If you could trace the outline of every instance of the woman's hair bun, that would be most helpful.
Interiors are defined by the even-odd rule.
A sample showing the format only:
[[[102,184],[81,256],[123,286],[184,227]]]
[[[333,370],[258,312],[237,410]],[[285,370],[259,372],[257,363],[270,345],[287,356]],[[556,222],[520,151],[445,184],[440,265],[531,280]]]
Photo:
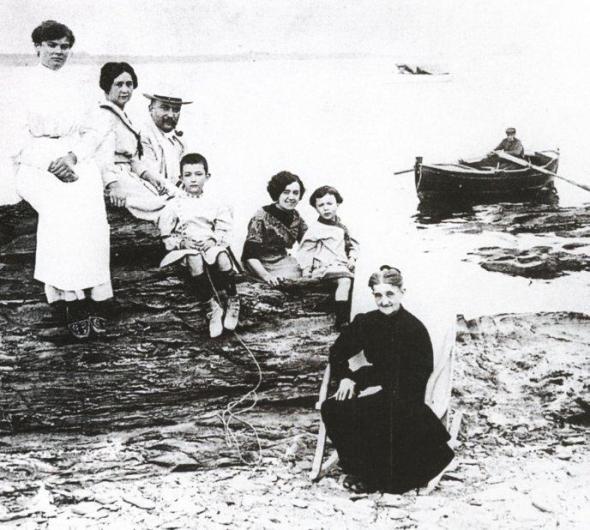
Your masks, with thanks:
[[[371,288],[376,285],[380,283],[387,283],[391,285],[397,286],[401,288],[403,285],[403,279],[401,271],[398,268],[387,265],[382,265],[379,269],[379,271],[374,273],[370,276],[368,284]]]

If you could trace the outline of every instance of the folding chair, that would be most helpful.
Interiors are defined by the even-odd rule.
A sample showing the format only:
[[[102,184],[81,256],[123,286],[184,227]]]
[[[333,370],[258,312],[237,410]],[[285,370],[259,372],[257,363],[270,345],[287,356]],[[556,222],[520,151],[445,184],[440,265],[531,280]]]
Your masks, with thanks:
[[[451,323],[446,325],[440,332],[440,325],[428,328],[433,343],[434,361],[434,369],[427,383],[425,394],[425,402],[435,413],[444,424],[451,436],[449,443],[450,447],[455,447],[462,416],[460,410],[454,413],[451,421],[451,408],[450,404],[453,380],[453,369],[456,328],[456,317]],[[312,481],[317,481],[339,460],[335,451],[326,464],[322,467],[326,442],[326,428],[320,416],[320,426],[318,434],[317,444],[311,471],[309,476]],[[329,363],[324,373],[316,409],[320,410],[323,402],[327,399],[331,373]],[[448,466],[436,477],[430,481],[425,491],[429,493],[435,489],[443,475],[448,470]],[[366,396],[377,392],[382,388],[378,386],[368,388],[362,391],[358,397]],[[358,362],[355,362],[356,366],[358,368]]]

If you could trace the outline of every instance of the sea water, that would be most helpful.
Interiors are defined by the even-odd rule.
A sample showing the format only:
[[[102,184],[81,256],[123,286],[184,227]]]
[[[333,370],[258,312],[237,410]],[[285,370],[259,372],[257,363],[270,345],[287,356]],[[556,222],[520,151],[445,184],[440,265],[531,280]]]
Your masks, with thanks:
[[[516,127],[526,149],[561,149],[561,173],[589,185],[583,130],[590,119],[590,108],[579,103],[584,90],[575,73],[536,70],[520,71],[520,64],[482,65],[477,69],[461,68],[441,76],[400,76],[392,58],[342,59],[315,59],[297,60],[255,60],[135,64],[140,84],[126,110],[136,123],[146,118],[148,100],[142,95],[168,85],[192,105],[183,106],[179,128],[183,130],[187,150],[200,152],[208,158],[212,177],[204,192],[233,205],[235,213],[234,250],[239,254],[245,237],[248,220],[259,207],[270,202],[265,189],[269,177],[283,169],[299,174],[308,190],[298,210],[307,221],[317,216],[307,201],[312,190],[327,183],[338,188],[345,199],[339,215],[362,245],[353,301],[353,313],[374,308],[367,284],[369,274],[385,262],[400,268],[405,275],[408,307],[431,321],[461,313],[470,316],[496,313],[559,310],[587,311],[588,272],[569,274],[550,280],[535,280],[486,271],[468,255],[474,250],[488,246],[519,248],[547,242],[554,234],[517,235],[487,227],[481,230],[448,230],[448,224],[420,222],[412,172],[395,176],[393,172],[411,168],[417,155],[427,162],[450,162],[486,153],[498,144],[507,125]],[[68,65],[84,83],[89,99],[99,100],[98,65]],[[561,207],[590,203],[590,193],[557,181]],[[0,86],[5,94],[15,90],[11,84],[16,67],[1,67]],[[481,207],[476,218],[501,215],[501,208]],[[455,227],[474,222],[472,213],[451,218]],[[10,126],[5,121],[3,140],[8,140]],[[534,207],[522,205],[523,212],[535,212]],[[7,181],[5,169],[0,179],[6,189]]]

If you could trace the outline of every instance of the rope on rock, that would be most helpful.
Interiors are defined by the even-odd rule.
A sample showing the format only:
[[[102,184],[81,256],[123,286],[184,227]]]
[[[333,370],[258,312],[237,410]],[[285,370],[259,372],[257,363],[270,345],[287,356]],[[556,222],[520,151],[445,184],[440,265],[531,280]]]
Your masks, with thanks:
[[[241,462],[247,465],[257,466],[261,464],[262,460],[262,448],[258,432],[254,425],[240,416],[252,410],[256,406],[258,399],[257,392],[261,385],[262,381],[262,370],[259,363],[254,354],[245,342],[237,332],[233,331],[234,336],[246,351],[252,360],[256,368],[257,374],[257,381],[255,385],[238,399],[230,401],[223,410],[215,415],[222,423],[225,433],[226,445],[236,449]],[[232,429],[231,422],[238,422],[245,426],[253,432],[257,446],[257,457],[252,461],[248,461],[242,451],[242,445],[239,440],[237,433]],[[209,268],[204,259],[206,274],[217,302],[222,306],[222,302],[219,293],[215,287],[210,274]],[[248,399],[251,399],[251,403],[240,408]]]

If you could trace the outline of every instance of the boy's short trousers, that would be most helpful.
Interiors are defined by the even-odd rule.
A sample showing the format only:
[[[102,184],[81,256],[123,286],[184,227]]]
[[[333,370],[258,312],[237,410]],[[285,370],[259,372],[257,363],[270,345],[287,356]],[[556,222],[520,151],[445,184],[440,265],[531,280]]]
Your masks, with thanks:
[[[160,267],[164,267],[177,262],[190,255],[202,255],[205,261],[208,265],[212,265],[216,262],[218,255],[222,252],[227,252],[227,248],[217,245],[204,252],[194,249],[176,249],[167,253],[160,263]]]

